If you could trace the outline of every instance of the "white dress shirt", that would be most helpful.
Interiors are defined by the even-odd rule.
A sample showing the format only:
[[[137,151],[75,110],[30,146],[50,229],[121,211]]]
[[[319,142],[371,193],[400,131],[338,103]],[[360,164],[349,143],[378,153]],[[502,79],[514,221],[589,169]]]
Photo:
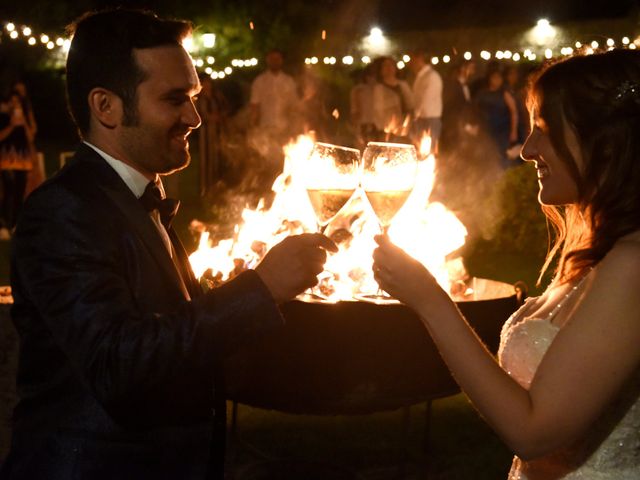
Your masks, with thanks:
[[[260,127],[270,128],[278,132],[286,131],[289,126],[292,111],[297,107],[298,97],[296,90],[296,85],[293,78],[281,71],[276,73],[267,70],[254,79],[251,89],[251,96],[250,103],[259,106],[259,123]]]
[[[142,196],[150,180],[137,170],[123,162],[111,156],[94,145],[84,140],[84,143],[98,153],[115,171],[121,178],[132,192],[138,199]],[[170,255],[173,257],[173,250],[171,241],[165,228],[161,222],[158,210],[152,210],[149,214],[157,229]],[[159,187],[162,198],[166,197],[165,191],[160,177],[156,175],[155,183]]]
[[[416,118],[440,118],[442,115],[442,101],[443,83],[440,74],[429,65],[425,65],[417,74],[413,85],[413,92]]]

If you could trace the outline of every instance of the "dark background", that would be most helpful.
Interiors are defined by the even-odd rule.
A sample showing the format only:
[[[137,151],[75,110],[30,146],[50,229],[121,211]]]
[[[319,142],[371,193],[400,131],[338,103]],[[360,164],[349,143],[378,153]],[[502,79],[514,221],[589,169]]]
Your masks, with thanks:
[[[346,32],[364,32],[374,23],[390,31],[434,29],[467,26],[487,26],[514,23],[532,23],[543,16],[554,22],[600,18],[615,18],[627,15],[639,6],[637,0],[596,1],[564,0],[530,0],[526,1],[500,0],[471,1],[467,0],[426,1],[422,0],[255,0],[161,0],[157,1],[139,0],[122,1],[104,0],[80,0],[66,1],[32,0],[27,2],[13,1],[0,7],[0,16],[34,24],[44,28],[59,28],[86,10],[116,5],[150,8],[160,13],[185,17],[195,20],[218,14],[225,16],[232,12],[252,20],[259,26],[281,19],[291,24],[292,29],[309,33],[314,27],[336,29]]]

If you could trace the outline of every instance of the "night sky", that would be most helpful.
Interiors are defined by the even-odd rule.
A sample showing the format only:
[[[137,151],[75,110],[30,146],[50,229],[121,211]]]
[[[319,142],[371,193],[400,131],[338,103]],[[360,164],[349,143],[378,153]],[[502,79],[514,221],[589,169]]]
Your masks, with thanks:
[[[467,26],[501,25],[511,23],[533,23],[540,18],[547,18],[552,22],[558,22],[596,18],[613,18],[626,16],[640,3],[635,0],[594,1],[566,0],[480,0],[476,1],[460,0],[423,1],[417,0],[401,0],[391,1],[381,0],[379,8],[380,21],[390,30],[401,28],[415,30]]]
[[[427,30],[443,28],[501,25],[512,23],[527,24],[535,23],[538,18],[545,17],[554,22],[595,18],[613,18],[627,16],[638,11],[639,0],[477,0],[249,0],[56,0],[33,0],[26,2],[0,2],[0,18],[21,18],[26,22],[30,17],[39,18],[44,22],[56,17],[56,13],[71,16],[64,21],[68,21],[89,8],[117,4],[147,7],[161,12],[190,18],[200,12],[214,13],[218,9],[230,6],[243,8],[247,12],[298,12],[304,9],[306,18],[312,23],[314,17],[332,17],[339,23],[350,27],[378,24],[387,31],[408,30]]]

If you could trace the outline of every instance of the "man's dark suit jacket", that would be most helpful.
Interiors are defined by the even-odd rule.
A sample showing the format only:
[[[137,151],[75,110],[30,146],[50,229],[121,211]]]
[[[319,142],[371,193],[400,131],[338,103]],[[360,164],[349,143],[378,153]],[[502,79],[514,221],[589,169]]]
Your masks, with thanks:
[[[252,337],[284,321],[266,286],[253,271],[246,272],[219,288],[203,293],[187,266],[187,257],[174,232],[170,231],[191,299],[187,300],[174,264],[151,218],[116,172],[90,148],[82,144],[73,160],[27,199],[13,241],[11,274],[14,302],[12,316],[22,342],[17,383],[20,400],[15,410],[12,449],[0,475],[4,479],[137,479],[204,479],[208,464],[215,456],[219,475],[223,436],[214,434],[213,408],[224,409],[224,399],[218,391],[221,359]]]

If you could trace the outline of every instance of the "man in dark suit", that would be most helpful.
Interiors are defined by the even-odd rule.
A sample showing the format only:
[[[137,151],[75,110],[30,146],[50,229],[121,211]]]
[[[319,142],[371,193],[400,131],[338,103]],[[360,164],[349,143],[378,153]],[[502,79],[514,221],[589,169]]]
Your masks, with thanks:
[[[290,237],[274,247],[255,270],[245,272],[219,288],[203,293],[189,267],[186,255],[169,222],[176,205],[165,198],[160,176],[183,168],[189,163],[188,134],[201,123],[194,104],[200,86],[193,64],[180,42],[190,31],[189,23],[159,19],[150,13],[116,10],[86,15],[77,22],[67,62],[68,105],[84,141],[69,164],[28,198],[15,234],[12,255],[13,319],[21,339],[18,385],[20,400],[15,410],[12,449],[0,475],[4,479],[189,479],[222,478],[225,423],[221,361],[242,343],[284,322],[277,306],[314,284],[333,243],[324,236],[312,234]]]

